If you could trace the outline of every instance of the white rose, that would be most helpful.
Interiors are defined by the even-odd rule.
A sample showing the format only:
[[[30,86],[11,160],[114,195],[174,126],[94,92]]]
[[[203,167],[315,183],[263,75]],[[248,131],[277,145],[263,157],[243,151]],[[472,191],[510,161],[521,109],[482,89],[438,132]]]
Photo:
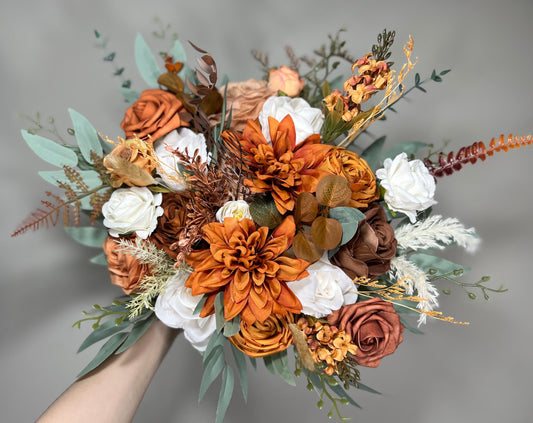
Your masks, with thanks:
[[[324,119],[321,109],[313,108],[303,99],[298,97],[294,98],[283,96],[275,96],[267,99],[263,106],[262,110],[259,115],[259,121],[261,125],[263,134],[267,141],[271,141],[269,128],[268,117],[273,117],[280,122],[285,116],[290,115],[295,125],[296,137],[296,144],[301,142],[311,135],[320,133]]]
[[[352,281],[340,268],[330,263],[326,252],[321,259],[311,265],[306,269],[309,275],[303,279],[287,283],[289,287],[301,302],[302,306],[302,313],[319,318],[329,315],[332,311],[340,309],[343,305],[347,305],[355,303],[358,297],[356,285]]]
[[[156,300],[155,311],[157,318],[167,326],[174,328],[179,328],[183,329],[185,338],[190,342],[193,347],[202,352],[206,349],[208,343],[211,336],[216,329],[216,321],[214,315],[203,318],[193,314],[196,307],[202,297],[201,295],[193,296],[190,288],[185,287],[185,283],[192,271],[180,270],[168,280],[165,290]]]
[[[253,220],[249,210],[249,206],[247,202],[243,200],[238,200],[236,201],[228,201],[217,211],[216,216],[217,220],[221,223],[224,223],[224,218],[229,217],[234,217],[240,220],[246,218]]]
[[[384,198],[389,208],[394,211],[405,213],[413,224],[416,220],[416,212],[424,210],[437,203],[433,198],[434,197],[436,184],[434,178],[425,166],[422,161],[418,160],[407,161],[407,153],[401,153],[392,160],[389,158],[385,159],[383,168],[376,171],[376,175],[381,181],[381,186],[386,190]]]
[[[167,146],[186,154],[192,157],[195,151],[198,150],[198,154],[204,163],[208,161],[208,156],[206,142],[204,135],[196,133],[187,128],[182,128],[179,130],[174,130],[154,142],[154,152],[160,168],[158,172],[165,184],[171,189],[175,191],[182,191],[188,188],[184,177],[179,173],[178,166],[180,162],[176,155],[166,149]]]
[[[104,217],[103,223],[108,229],[109,234],[114,237],[135,232],[138,237],[145,239],[153,232],[157,225],[157,218],[163,214],[163,209],[160,205],[162,201],[162,194],[158,193],[154,194],[146,187],[129,187],[115,190],[108,201],[102,206],[102,213]]]

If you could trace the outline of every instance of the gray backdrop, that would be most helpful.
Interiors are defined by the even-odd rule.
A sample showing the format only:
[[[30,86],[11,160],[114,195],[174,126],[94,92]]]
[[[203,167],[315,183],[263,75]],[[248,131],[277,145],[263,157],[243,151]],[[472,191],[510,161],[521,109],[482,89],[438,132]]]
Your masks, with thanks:
[[[371,128],[375,135],[389,134],[389,143],[412,140],[440,143],[449,139],[451,150],[504,133],[528,133],[532,130],[533,4],[530,0],[432,0],[226,1],[176,1],[154,0],[149,2],[54,0],[45,1],[2,0],[0,8],[0,54],[2,167],[2,233],[0,317],[1,422],[28,422],[34,420],[72,381],[79,370],[91,359],[95,349],[76,355],[77,348],[90,329],[77,330],[70,327],[93,303],[107,304],[119,291],[109,283],[105,269],[88,264],[92,252],[68,239],[60,226],[12,239],[8,235],[39,203],[49,186],[37,176],[37,170],[51,170],[29,150],[18,131],[29,126],[19,114],[54,116],[60,131],[69,126],[67,107],[73,108],[89,118],[97,129],[112,138],[122,134],[119,127],[126,105],[116,91],[120,79],[112,76],[112,66],[102,61],[103,51],[95,47],[94,28],[110,39],[109,48],[139,91],[144,87],[133,63],[133,40],[139,31],[155,50],[165,45],[152,36],[157,16],[185,41],[190,40],[210,52],[217,62],[220,72],[237,81],[261,75],[249,52],[253,47],[270,53],[273,63],[283,64],[283,47],[289,43],[299,54],[309,53],[340,27],[346,27],[347,48],[356,56],[364,55],[384,27],[397,30],[396,61],[401,63],[399,48],[411,33],[416,41],[414,53],[420,60],[416,70],[426,76],[434,69],[453,68],[442,84],[428,84],[428,94],[416,92],[398,106],[398,113]],[[424,328],[425,335],[406,334],[403,345],[376,369],[362,369],[363,382],[383,392],[381,396],[357,392],[356,397],[364,409],[343,409],[358,422],[530,422],[531,402],[531,261],[533,242],[531,190],[533,147],[498,155],[438,182],[437,212],[476,227],[484,242],[474,257],[455,249],[447,256],[474,268],[467,279],[473,282],[486,273],[492,275],[495,286],[503,282],[510,292],[492,296],[489,302],[470,300],[457,288],[452,297],[441,297],[442,311],[472,325],[464,327],[433,321]],[[182,337],[177,339],[142,403],[135,421],[185,422],[214,420],[218,390],[213,388],[198,407],[197,400],[201,369],[200,357]],[[326,412],[315,409],[316,395],[307,391],[301,379],[297,388],[289,387],[261,367],[249,376],[250,394],[246,405],[237,389],[225,421],[270,421],[326,422]]]

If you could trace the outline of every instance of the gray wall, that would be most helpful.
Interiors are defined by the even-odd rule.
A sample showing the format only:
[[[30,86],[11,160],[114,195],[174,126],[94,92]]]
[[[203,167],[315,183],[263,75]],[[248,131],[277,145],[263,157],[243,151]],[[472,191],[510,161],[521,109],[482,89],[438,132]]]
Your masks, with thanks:
[[[69,125],[67,108],[72,107],[86,116],[103,133],[113,138],[122,134],[119,125],[126,105],[122,102],[111,66],[101,60],[103,52],[95,47],[93,28],[110,38],[109,46],[138,90],[144,88],[133,62],[133,39],[139,31],[154,48],[164,47],[151,34],[156,16],[173,27],[183,40],[190,40],[213,54],[221,73],[235,80],[261,76],[249,53],[253,47],[270,53],[274,63],[283,64],[283,46],[290,43],[298,53],[308,53],[341,26],[347,27],[348,49],[355,55],[365,54],[383,27],[397,29],[396,63],[402,62],[398,47],[411,33],[415,40],[415,55],[421,59],[416,70],[426,76],[434,69],[453,68],[442,84],[429,84],[427,94],[415,93],[397,107],[399,112],[371,129],[376,135],[387,134],[389,142],[416,140],[439,144],[448,139],[452,149],[508,132],[528,134],[532,129],[533,3],[529,0],[422,0],[238,1],[203,0],[186,2],[158,0],[148,2],[56,0],[43,1],[3,0],[0,7],[0,56],[2,167],[2,234],[0,314],[0,420],[7,422],[31,422],[64,390],[96,351],[75,353],[90,328],[73,329],[69,326],[94,303],[107,304],[119,291],[110,285],[105,270],[88,264],[91,251],[69,240],[59,227],[10,239],[11,230],[39,204],[49,186],[37,176],[37,171],[50,169],[27,148],[18,131],[29,126],[19,114],[54,116],[61,130]],[[489,302],[469,300],[459,289],[441,301],[444,313],[472,324],[464,327],[431,321],[422,336],[408,333],[396,354],[384,360],[379,368],[362,370],[363,382],[383,392],[383,396],[356,393],[363,410],[344,409],[359,422],[530,422],[532,369],[531,281],[530,271],[533,242],[531,189],[533,146],[494,157],[438,182],[437,212],[476,227],[484,242],[474,257],[454,250],[448,256],[472,267],[471,282],[488,273],[496,285],[503,282],[510,292],[492,296]],[[182,338],[178,338],[144,399],[135,421],[185,422],[214,420],[217,394],[214,388],[197,407],[201,367],[200,357]],[[316,395],[306,391],[303,381],[294,389],[261,369],[250,377],[250,397],[246,406],[237,390],[225,421],[297,421],[317,422],[327,420],[325,412],[315,409]]]

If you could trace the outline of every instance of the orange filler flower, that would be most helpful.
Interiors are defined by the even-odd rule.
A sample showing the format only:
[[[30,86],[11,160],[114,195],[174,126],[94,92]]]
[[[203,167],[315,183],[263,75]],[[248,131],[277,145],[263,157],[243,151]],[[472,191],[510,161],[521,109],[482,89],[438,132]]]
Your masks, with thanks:
[[[317,184],[321,177],[328,174],[318,168],[332,147],[321,143],[320,134],[313,134],[297,145],[295,127],[291,117],[288,115],[280,122],[269,116],[269,126],[272,143],[267,142],[258,123],[250,120],[247,125],[242,135],[231,131],[225,131],[222,135],[225,142],[236,157],[242,157],[244,166],[250,177],[244,180],[252,192],[259,193],[270,192],[280,213],[284,214],[294,209],[299,192],[315,192]]]
[[[209,295],[199,316],[204,317],[213,313],[215,298],[219,292],[224,292],[224,316],[227,322],[238,315],[247,323],[264,322],[273,314],[282,315],[301,312],[302,307],[300,302],[285,282],[297,280],[308,275],[306,267],[310,264],[304,260],[291,258],[283,255],[292,243],[295,232],[295,225],[293,217],[289,216],[269,236],[267,227],[257,227],[251,219],[224,218],[224,223],[215,222],[203,226],[204,239],[210,244],[209,248],[192,252],[185,261],[195,269],[184,285],[192,289],[192,295]]]

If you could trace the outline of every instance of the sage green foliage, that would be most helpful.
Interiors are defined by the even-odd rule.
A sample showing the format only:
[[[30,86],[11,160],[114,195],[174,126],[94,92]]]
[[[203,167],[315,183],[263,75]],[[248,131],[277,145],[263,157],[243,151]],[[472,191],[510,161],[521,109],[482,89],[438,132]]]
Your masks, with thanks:
[[[36,134],[32,134],[28,131],[22,130],[21,132],[24,139],[30,148],[43,160],[55,166],[60,167],[66,166],[75,167],[78,163],[78,158],[75,152],[70,148],[59,144],[53,141]]]
[[[153,54],[148,45],[140,33],[138,33],[135,40],[134,52],[136,64],[142,78],[150,88],[159,88],[158,78],[162,73]]]
[[[345,244],[352,239],[357,231],[359,222],[365,219],[365,215],[357,209],[350,207],[336,207],[329,210],[328,216],[336,220],[341,224],[343,232],[342,235],[342,239],[340,245],[341,246]]]
[[[66,233],[70,236],[77,242],[88,247],[101,248],[103,243],[107,237],[107,232],[105,229],[92,226],[88,227],[65,227]]]

